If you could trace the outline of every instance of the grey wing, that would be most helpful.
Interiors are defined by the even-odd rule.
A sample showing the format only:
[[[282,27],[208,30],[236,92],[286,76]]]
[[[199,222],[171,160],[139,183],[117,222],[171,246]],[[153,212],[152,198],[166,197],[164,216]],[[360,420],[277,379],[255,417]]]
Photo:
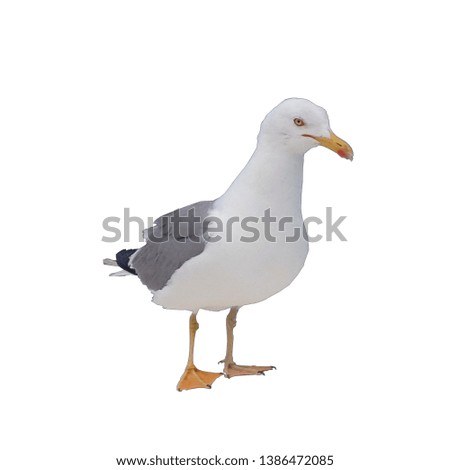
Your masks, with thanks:
[[[154,226],[148,229],[144,233],[147,243],[135,253],[131,259],[131,264],[140,279],[150,290],[155,291],[162,289],[167,283],[175,271],[181,267],[185,262],[203,252],[207,243],[203,236],[206,229],[205,220],[213,207],[214,201],[202,201],[182,208],[158,218]]]

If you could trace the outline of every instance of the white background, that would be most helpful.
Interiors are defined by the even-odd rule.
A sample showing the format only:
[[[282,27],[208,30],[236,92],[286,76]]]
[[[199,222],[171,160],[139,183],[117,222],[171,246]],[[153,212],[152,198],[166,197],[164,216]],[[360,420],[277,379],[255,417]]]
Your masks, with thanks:
[[[449,426],[448,179],[449,161],[448,24],[443,2],[267,1],[226,2],[3,1],[0,14],[1,74],[1,323],[1,469],[115,469],[115,457],[222,455],[255,459],[264,454],[333,454],[336,469],[449,469]],[[134,278],[110,278],[101,260],[130,244],[102,242],[102,220],[129,207],[134,215],[157,216],[194,201],[219,197],[252,154],[261,119],[279,101],[290,96],[306,97],[327,109],[335,132],[353,146],[356,158],[352,164],[319,147],[306,155],[303,215],[323,216],[328,205],[336,214],[349,216],[342,227],[349,242],[314,243],[303,272],[287,290],[263,303],[243,308],[237,321],[235,357],[240,363],[275,364],[279,369],[264,376],[217,380],[211,389],[179,393],[174,389],[187,359],[188,313],[165,311],[151,303],[151,294]],[[196,355],[198,367],[217,371],[225,349],[225,313],[200,312]]]

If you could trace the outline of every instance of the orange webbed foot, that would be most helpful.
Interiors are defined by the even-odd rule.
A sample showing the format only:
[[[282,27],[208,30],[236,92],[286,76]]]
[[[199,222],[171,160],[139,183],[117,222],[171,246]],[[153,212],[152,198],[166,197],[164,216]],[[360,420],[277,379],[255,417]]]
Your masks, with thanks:
[[[210,389],[214,381],[218,378],[224,374],[204,371],[197,369],[194,365],[186,368],[184,372],[177,385],[177,391],[196,389],[194,388],[206,388]]]

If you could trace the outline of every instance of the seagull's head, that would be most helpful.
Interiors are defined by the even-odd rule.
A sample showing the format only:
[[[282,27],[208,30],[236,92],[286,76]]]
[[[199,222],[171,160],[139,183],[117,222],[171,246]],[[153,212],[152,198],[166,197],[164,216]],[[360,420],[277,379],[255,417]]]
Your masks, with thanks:
[[[342,157],[349,160],[353,160],[353,151],[349,144],[335,135],[331,130],[327,113],[324,109],[308,100],[299,98],[290,98],[283,101],[271,111],[269,113],[261,124],[261,130],[257,140],[260,142],[269,142],[283,146],[291,152],[298,154],[303,154],[312,148],[321,145],[332,150]]]

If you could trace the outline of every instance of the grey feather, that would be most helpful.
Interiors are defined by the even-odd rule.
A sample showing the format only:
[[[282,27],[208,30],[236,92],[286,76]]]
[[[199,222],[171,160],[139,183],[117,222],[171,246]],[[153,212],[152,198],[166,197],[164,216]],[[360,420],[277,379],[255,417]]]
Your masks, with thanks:
[[[133,274],[129,272],[124,270],[123,270],[109,274],[109,276],[114,277],[122,277],[131,275]]]
[[[175,271],[181,267],[185,262],[203,252],[207,243],[204,237],[207,228],[205,220],[213,207],[214,201],[202,201],[182,208],[160,217],[155,221],[155,225],[145,231],[146,245],[139,249],[131,258],[130,266],[135,269],[138,276],[144,285],[153,291],[161,290],[167,283]]]
[[[103,260],[103,264],[105,265],[112,266],[118,266],[117,262],[115,261],[117,260],[113,260],[111,259],[107,258]]]

